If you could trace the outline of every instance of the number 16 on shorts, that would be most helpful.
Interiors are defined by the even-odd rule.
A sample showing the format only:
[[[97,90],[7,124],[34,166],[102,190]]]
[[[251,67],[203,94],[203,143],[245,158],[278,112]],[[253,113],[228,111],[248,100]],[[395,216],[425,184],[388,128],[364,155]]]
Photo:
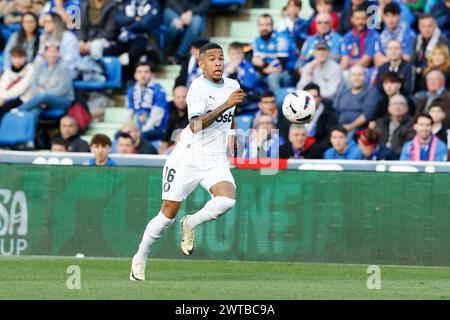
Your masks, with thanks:
[[[168,192],[170,189],[170,183],[173,182],[174,178],[175,178],[176,170],[167,166],[166,165],[163,181],[164,181],[163,186],[163,190],[164,192]]]

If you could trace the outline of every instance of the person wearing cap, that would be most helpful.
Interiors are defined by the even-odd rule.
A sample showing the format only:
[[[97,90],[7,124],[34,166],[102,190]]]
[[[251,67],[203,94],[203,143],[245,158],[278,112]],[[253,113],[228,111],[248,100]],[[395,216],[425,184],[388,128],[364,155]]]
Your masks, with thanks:
[[[201,47],[209,42],[208,38],[199,37],[193,40],[191,44],[190,55],[189,57],[185,59],[182,63],[180,72],[178,76],[175,80],[174,88],[180,86],[184,86],[188,88],[192,82],[194,80],[199,77],[202,73],[201,69],[198,62],[200,58],[200,51]]]
[[[338,63],[330,58],[330,50],[326,41],[319,41],[315,44],[314,57],[316,58],[304,66],[301,78],[297,85],[297,89],[303,89],[307,84],[312,82],[317,84],[320,88],[322,96],[329,99],[332,99],[337,91],[342,79],[342,73]]]
[[[45,62],[37,66],[31,82],[31,94],[33,98],[17,107],[21,111],[28,111],[32,113],[36,125],[42,112],[46,109],[66,109],[70,107],[75,98],[71,74],[70,70],[64,62],[59,56],[59,43],[50,42],[45,45]]]
[[[399,160],[422,161],[447,161],[448,157],[448,152],[446,144],[433,134],[432,131],[433,119],[427,114],[420,114],[415,118],[414,127],[416,134],[414,138],[403,146]]]
[[[378,130],[369,128],[358,132],[354,135],[358,144],[358,147],[361,153],[361,160],[397,160],[397,158],[393,152],[388,148],[384,145],[380,143],[381,138],[381,134]]]

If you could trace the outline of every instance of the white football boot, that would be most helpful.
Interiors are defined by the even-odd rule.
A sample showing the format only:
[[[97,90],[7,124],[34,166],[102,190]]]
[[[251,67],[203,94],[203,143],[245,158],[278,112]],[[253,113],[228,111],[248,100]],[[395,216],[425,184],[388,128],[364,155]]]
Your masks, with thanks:
[[[189,214],[181,219],[182,230],[183,236],[182,234],[181,248],[182,252],[187,256],[189,256],[193,253],[194,247],[195,234],[195,230],[190,228],[186,225],[186,220],[188,220],[190,216]]]
[[[145,281],[145,277],[146,263],[144,262],[138,262],[133,259],[132,262],[130,276],[130,280],[133,281]]]

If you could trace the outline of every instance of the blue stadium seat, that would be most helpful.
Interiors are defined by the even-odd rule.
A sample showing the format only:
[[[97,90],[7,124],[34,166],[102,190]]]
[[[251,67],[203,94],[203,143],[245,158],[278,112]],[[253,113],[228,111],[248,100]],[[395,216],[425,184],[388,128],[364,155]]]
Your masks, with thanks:
[[[18,111],[16,112],[9,112],[5,114],[0,125],[0,146],[6,146],[11,147],[20,144],[24,144],[34,140],[35,132],[35,123],[33,117],[30,112],[24,112]]]
[[[62,117],[66,114],[66,110],[64,109],[47,109],[42,113],[40,118],[47,119],[59,119]]]
[[[159,150],[161,144],[161,140],[154,140],[156,141],[151,141],[151,143],[156,150],[156,151],[160,151]]]
[[[288,93],[291,93],[295,91],[297,89],[294,87],[289,87],[285,88],[281,88],[277,90],[274,92],[276,100],[276,102],[279,108],[282,106],[284,99]]]
[[[211,0],[211,5],[214,6],[221,7],[225,7],[229,6],[236,5],[242,6],[246,4],[247,0]]]
[[[118,58],[110,56],[106,56],[100,58],[104,63],[107,69],[107,81],[103,82],[85,81],[74,81],[74,87],[82,90],[93,91],[102,91],[108,89],[116,89],[121,88],[122,82],[122,67]]]
[[[238,115],[240,116],[236,116],[236,124],[237,128],[246,131],[251,128],[253,117],[252,115]]]

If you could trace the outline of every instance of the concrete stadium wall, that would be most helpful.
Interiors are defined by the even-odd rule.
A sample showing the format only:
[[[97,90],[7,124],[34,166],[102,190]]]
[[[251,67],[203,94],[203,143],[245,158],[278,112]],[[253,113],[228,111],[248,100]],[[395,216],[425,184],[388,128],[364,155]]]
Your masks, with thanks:
[[[234,170],[233,172],[238,186],[236,207],[218,220],[198,227],[196,237],[196,252],[190,259],[206,259],[383,264],[450,266],[450,173],[336,172],[285,170],[271,176],[262,176],[258,170]],[[73,256],[77,253],[101,257],[130,257],[134,254],[148,220],[159,211],[161,200],[161,168],[127,167],[105,168],[70,166],[40,166],[13,164],[0,164],[0,255],[60,255]],[[210,196],[199,187],[183,205],[176,222],[153,249],[151,256],[161,258],[184,258],[179,248],[181,233],[179,221],[184,214],[190,214],[201,208]]]

